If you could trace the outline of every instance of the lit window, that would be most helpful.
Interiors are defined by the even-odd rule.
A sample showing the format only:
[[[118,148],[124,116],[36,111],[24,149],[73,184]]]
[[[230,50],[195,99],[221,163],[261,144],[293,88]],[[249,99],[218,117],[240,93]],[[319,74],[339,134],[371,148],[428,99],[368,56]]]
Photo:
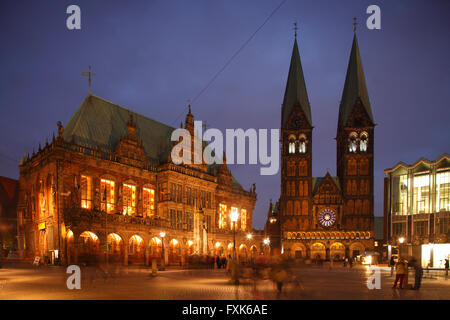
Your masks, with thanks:
[[[437,211],[450,211],[450,171],[446,171],[442,172],[438,172],[436,175],[436,202],[438,206]]]
[[[302,134],[300,137],[299,142],[299,151],[301,154],[305,154],[307,150],[307,143],[306,136]]]
[[[429,213],[430,188],[430,174],[419,174],[414,176],[413,185],[414,188],[413,193],[414,208],[413,213]]]
[[[227,226],[227,206],[224,204],[219,204],[219,228],[221,229],[225,229]]]
[[[126,215],[134,215],[136,211],[136,187],[132,185],[127,184],[123,184],[123,214]]]
[[[101,189],[103,194],[102,197],[101,206],[101,210],[110,213],[114,211],[114,205],[115,185],[114,181],[107,180],[105,179],[101,179]]]
[[[362,132],[360,136],[360,150],[361,152],[365,152],[367,151],[368,143],[368,136],[367,132]]]
[[[290,141],[289,144],[289,153],[291,154],[295,153],[295,143],[294,141]]]
[[[81,193],[81,207],[85,209],[91,209],[92,207],[92,178],[88,176],[82,175],[81,176],[81,187],[80,185]]]
[[[352,132],[349,137],[349,152],[354,153],[357,151],[357,136],[356,132]]]
[[[408,182],[407,175],[393,176],[392,197],[392,211],[394,215],[407,215],[408,186]]]
[[[247,227],[247,213],[246,209],[241,209],[241,229],[242,231],[246,231]]]
[[[154,215],[155,194],[155,190],[150,188],[143,188],[143,201],[144,217],[150,217]]]

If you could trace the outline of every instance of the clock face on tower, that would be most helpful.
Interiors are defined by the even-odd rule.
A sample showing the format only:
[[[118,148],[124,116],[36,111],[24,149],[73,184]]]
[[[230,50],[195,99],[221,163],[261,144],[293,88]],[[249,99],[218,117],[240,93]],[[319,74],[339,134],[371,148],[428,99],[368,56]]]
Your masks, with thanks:
[[[328,227],[332,226],[335,223],[336,219],[336,215],[333,210],[327,208],[321,211],[318,218],[320,223],[323,227]]]

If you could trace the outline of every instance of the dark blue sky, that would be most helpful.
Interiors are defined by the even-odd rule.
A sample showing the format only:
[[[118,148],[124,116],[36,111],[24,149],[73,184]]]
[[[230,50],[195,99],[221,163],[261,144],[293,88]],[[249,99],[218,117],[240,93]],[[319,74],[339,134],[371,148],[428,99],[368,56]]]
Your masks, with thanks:
[[[125,1],[121,0],[57,1],[23,1],[3,0],[0,5],[0,94],[0,175],[18,178],[18,161],[25,152],[29,152],[54,131],[58,120],[66,123],[87,94],[87,79],[80,75],[92,64],[95,75],[92,93],[169,125],[178,126],[186,111],[186,99],[193,99],[223,65],[263,22],[281,0],[239,0]],[[208,89],[192,105],[194,116],[217,128],[279,128],[281,107],[293,43],[293,21],[299,24],[298,41],[312,112],[313,130],[313,176],[323,176],[329,167],[331,174],[336,175],[336,152],[335,139],[338,112],[352,40],[352,17],[358,17],[358,39],[375,121],[375,215],[382,215],[384,169],[392,167],[400,160],[411,164],[421,157],[435,160],[444,152],[450,153],[450,40],[450,1],[349,1],[308,1],[288,0],[284,4]],[[231,166],[232,171],[246,189],[256,182],[258,199],[254,213],[254,227],[263,228],[270,198],[277,200],[280,192],[280,176],[259,176],[259,166]],[[81,7],[81,31],[69,31],[66,27],[66,7],[74,3]],[[381,30],[369,30],[365,27],[366,9],[372,3],[381,7]]]

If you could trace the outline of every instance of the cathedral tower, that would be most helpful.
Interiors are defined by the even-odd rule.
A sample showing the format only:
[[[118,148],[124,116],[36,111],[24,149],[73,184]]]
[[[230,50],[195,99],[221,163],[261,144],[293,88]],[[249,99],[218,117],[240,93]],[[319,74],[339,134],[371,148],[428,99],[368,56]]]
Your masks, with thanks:
[[[373,117],[365,81],[363,68],[358,46],[357,38],[355,32],[339,111],[337,131],[337,172],[343,193],[344,207],[344,225],[346,229],[361,230],[372,230],[373,225],[374,203],[373,191],[374,175],[374,124]]]
[[[290,220],[289,226],[293,229],[299,229],[308,219],[311,205],[310,200],[311,189],[312,159],[312,125],[310,105],[308,98],[299,52],[297,42],[295,38],[292,54],[284,98],[282,106],[281,123],[281,170],[281,185],[280,208],[282,216],[282,221]]]

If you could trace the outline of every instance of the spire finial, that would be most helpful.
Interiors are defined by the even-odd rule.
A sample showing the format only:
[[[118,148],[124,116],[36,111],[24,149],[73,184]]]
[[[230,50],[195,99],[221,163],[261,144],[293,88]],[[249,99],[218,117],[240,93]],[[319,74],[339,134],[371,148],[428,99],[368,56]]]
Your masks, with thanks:
[[[294,34],[295,40],[297,37],[297,33],[298,27],[297,26],[297,22],[292,23],[294,24]]]
[[[353,30],[355,34],[356,32],[357,18],[355,17],[353,18],[354,22],[353,23],[354,29]]]

